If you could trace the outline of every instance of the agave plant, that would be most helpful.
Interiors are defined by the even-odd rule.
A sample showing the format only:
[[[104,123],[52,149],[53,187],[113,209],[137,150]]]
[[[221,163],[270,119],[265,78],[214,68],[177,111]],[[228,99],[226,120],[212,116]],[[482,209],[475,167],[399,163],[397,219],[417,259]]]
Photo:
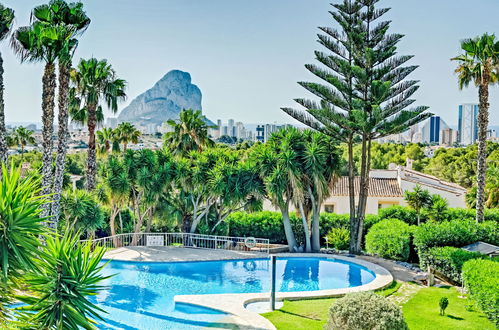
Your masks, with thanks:
[[[79,243],[79,233],[68,233],[61,237],[52,235],[48,237],[39,261],[40,265],[38,272],[26,276],[26,282],[34,296],[29,297],[23,296],[17,298],[28,306],[18,308],[18,319],[32,328],[41,329],[95,329],[96,321],[102,319],[100,314],[106,312],[90,301],[89,297],[94,296],[105,287],[99,284],[110,276],[103,276],[101,272],[105,265],[100,263],[105,251],[102,247],[93,249],[90,241]]]

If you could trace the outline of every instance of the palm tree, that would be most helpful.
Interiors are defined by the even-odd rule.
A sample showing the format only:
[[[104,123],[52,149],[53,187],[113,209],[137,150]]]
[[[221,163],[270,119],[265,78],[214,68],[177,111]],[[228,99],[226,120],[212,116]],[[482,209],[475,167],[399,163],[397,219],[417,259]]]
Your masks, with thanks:
[[[83,59],[79,63],[77,68],[71,71],[71,79],[74,86],[74,94],[76,102],[79,106],[73,109],[73,120],[78,122],[87,124],[89,137],[88,144],[88,158],[87,160],[86,187],[88,191],[92,191],[96,185],[96,175],[97,171],[96,156],[96,143],[95,132],[98,122],[104,119],[98,115],[102,115],[102,108],[100,104],[104,100],[109,109],[115,114],[118,109],[118,102],[126,98],[125,90],[126,84],[125,80],[117,78],[115,71],[109,63],[105,60],[99,60],[92,58],[87,60]]]
[[[102,129],[96,132],[98,146],[98,150],[99,152],[104,154],[108,154],[111,149],[114,142],[117,141],[117,136],[116,131],[111,128],[102,128]]]
[[[208,131],[209,126],[206,123],[205,118],[199,110],[195,111],[191,109],[181,111],[179,121],[169,120],[166,122],[172,127],[173,131],[165,134],[164,138],[165,144],[172,153],[176,155],[184,155],[194,150],[201,151],[208,147],[214,146],[214,142],[209,138]]]
[[[478,136],[477,184],[476,213],[476,222],[484,222],[485,187],[486,185],[486,169],[487,147],[486,143],[489,120],[489,85],[496,84],[499,80],[499,42],[494,35],[485,34],[473,39],[466,39],[461,42],[461,47],[464,53],[452,59],[458,61],[459,65],[455,71],[458,75],[459,88],[462,89],[469,86],[472,81],[479,90]]]
[[[51,219],[54,223],[58,222],[59,215],[60,201],[62,191],[65,166],[65,161],[69,134],[68,123],[68,109],[69,75],[73,55],[78,43],[75,36],[81,35],[90,24],[90,20],[83,9],[83,4],[80,2],[67,4],[64,0],[51,0],[49,4],[46,4],[35,7],[32,14],[32,21],[40,22],[48,26],[62,26],[68,29],[72,32],[70,46],[63,49],[58,58],[59,81],[58,100],[58,140],[53,192],[53,201],[51,205]]]
[[[11,43],[16,53],[20,56],[21,62],[45,62],[45,66],[42,81],[42,114],[43,128],[42,133],[43,137],[42,172],[42,194],[47,195],[51,193],[53,177],[52,158],[55,97],[56,82],[55,63],[62,54],[67,54],[74,46],[75,41],[71,38],[74,34],[74,29],[67,26],[59,25],[50,25],[36,20],[32,25],[18,28],[13,35]],[[50,203],[43,206],[42,216],[47,217],[50,213]]]
[[[122,122],[124,123],[120,123],[116,129],[116,134],[118,139],[122,144],[123,142],[123,151],[126,152],[128,143],[138,143],[141,133],[140,131],[136,129],[134,125],[128,122]]]
[[[11,143],[20,147],[21,149],[21,158],[23,162],[24,156],[24,151],[25,147],[29,144],[33,145],[37,143],[34,137],[32,136],[34,132],[25,128],[26,127],[20,126],[16,128],[16,130],[12,133],[11,138]]]
[[[6,132],[5,121],[4,98],[4,87],[3,76],[4,72],[3,65],[3,59],[0,51],[0,164],[7,164],[7,159],[8,155],[7,153]],[[4,40],[9,34],[12,28],[14,19],[14,12],[12,9],[5,7],[0,3],[0,41]]]
[[[421,185],[416,185],[412,192],[406,191],[404,197],[409,206],[415,210],[417,214],[417,225],[420,226],[421,216],[421,211],[426,208],[432,205],[432,197],[428,190],[422,189]]]

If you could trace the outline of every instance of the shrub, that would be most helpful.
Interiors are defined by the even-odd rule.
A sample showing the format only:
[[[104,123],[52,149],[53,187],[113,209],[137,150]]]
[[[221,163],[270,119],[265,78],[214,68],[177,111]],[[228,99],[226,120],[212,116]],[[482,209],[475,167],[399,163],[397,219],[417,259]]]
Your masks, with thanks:
[[[329,320],[324,329],[335,329],[350,330],[367,329],[390,330],[404,330],[408,328],[403,316],[401,309],[389,301],[385,298],[370,292],[351,293],[350,294],[336,301],[331,307]]]
[[[396,219],[387,219],[376,224],[371,228],[366,236],[366,249],[368,253],[376,254],[384,258],[407,261],[410,253],[411,228],[408,224]]]
[[[499,244],[499,229],[496,222],[492,222],[476,223],[475,221],[459,220],[452,220],[439,223],[425,223],[415,229],[414,234],[414,244],[420,256],[428,249],[432,247],[447,246],[461,247],[479,241],[483,241],[495,245]]]
[[[470,260],[465,263],[462,270],[462,276],[464,284],[472,299],[477,302],[478,305],[491,321],[497,326],[499,326],[499,262],[481,259],[482,260]]]
[[[445,315],[445,311],[448,306],[449,302],[448,298],[444,297],[442,297],[439,302],[440,311],[440,315]]]
[[[428,250],[420,255],[420,261],[422,269],[425,269],[429,266],[443,275],[453,282],[460,284],[462,283],[461,273],[463,264],[470,259],[483,258],[480,253],[463,250],[459,248],[447,246],[448,247],[436,247],[428,249]]]
[[[409,207],[405,207],[397,205],[386,208],[379,209],[378,215],[381,220],[388,219],[398,219],[410,225],[417,225],[417,212]]]
[[[348,250],[349,246],[350,238],[350,233],[348,229],[344,228],[332,228],[331,230],[326,237],[328,245],[338,250]]]
[[[333,228],[342,228],[349,229],[349,215],[347,214],[324,213],[321,213],[320,218],[320,231],[321,237],[325,237]]]

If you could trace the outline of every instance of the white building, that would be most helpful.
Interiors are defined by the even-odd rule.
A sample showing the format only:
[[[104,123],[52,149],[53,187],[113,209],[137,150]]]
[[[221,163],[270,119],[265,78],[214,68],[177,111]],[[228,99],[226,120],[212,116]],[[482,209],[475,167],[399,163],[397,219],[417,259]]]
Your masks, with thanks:
[[[463,104],[459,106],[458,128],[459,134],[459,143],[463,145],[467,145],[474,144],[478,137],[478,119],[477,121],[478,113],[478,104]]]
[[[433,144],[434,143],[438,144],[442,143],[442,133],[444,129],[449,129],[449,127],[441,117],[437,116],[432,116],[426,121],[421,130],[422,134],[422,142],[427,143]]]
[[[433,176],[412,170],[412,160],[408,160],[408,166],[399,166],[391,164],[389,170],[371,170],[369,181],[369,193],[366,210],[366,214],[377,214],[380,209],[395,205],[407,206],[404,197],[405,191],[413,191],[417,184],[424,189],[428,190],[431,194],[437,194],[446,199],[450,208],[462,208],[466,207],[465,199],[466,189],[456,184],[441,180]],[[331,213],[346,214],[350,213],[349,201],[348,177],[341,177],[336,183],[332,189],[331,196],[324,202],[322,211]],[[264,201],[264,210],[276,210],[269,201]],[[355,184],[356,200],[358,200],[359,182],[359,178],[356,178]]]

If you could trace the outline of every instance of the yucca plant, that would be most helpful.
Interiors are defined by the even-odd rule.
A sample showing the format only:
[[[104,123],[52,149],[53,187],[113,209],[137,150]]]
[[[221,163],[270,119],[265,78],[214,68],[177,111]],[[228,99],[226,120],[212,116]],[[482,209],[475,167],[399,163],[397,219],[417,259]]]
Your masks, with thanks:
[[[29,297],[23,296],[17,298],[28,306],[18,308],[18,319],[32,328],[49,329],[95,329],[96,321],[102,319],[100,314],[106,312],[90,301],[88,297],[95,296],[101,290],[106,288],[99,283],[110,277],[102,275],[102,270],[105,265],[100,263],[105,251],[102,247],[93,249],[90,241],[83,243],[79,242],[80,233],[67,233],[63,237],[50,235],[46,240],[41,257],[39,261],[40,265],[38,272],[28,275],[25,281],[30,291],[33,295]]]
[[[7,316],[7,309],[3,307],[7,305],[10,301],[12,291],[19,287],[19,280],[23,273],[34,270],[36,266],[33,260],[41,254],[38,250],[39,244],[38,236],[44,233],[43,219],[39,217],[40,207],[47,199],[39,196],[40,188],[40,180],[34,177],[21,178],[20,169],[12,166],[9,171],[5,165],[1,168],[2,174],[0,184],[0,326]]]

